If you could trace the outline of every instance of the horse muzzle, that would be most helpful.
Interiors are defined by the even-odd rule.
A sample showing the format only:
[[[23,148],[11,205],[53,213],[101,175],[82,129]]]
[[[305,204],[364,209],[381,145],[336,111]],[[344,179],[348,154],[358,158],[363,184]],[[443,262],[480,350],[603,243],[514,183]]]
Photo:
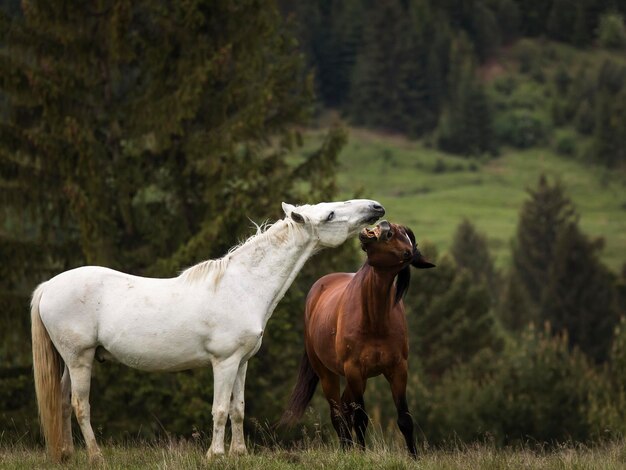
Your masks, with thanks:
[[[383,220],[375,227],[373,229],[365,228],[359,233],[359,239],[362,244],[370,243],[384,238],[391,228],[389,221]]]

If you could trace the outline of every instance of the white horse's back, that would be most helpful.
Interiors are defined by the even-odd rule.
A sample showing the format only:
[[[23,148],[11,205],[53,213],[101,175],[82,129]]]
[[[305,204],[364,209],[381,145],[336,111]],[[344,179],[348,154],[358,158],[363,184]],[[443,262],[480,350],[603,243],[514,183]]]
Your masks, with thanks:
[[[214,330],[210,316],[201,320],[198,313],[202,299],[201,295],[192,296],[189,287],[178,278],[161,279],[140,277],[97,266],[86,266],[62,273],[44,284],[40,307],[40,315],[62,356],[70,354],[69,350],[95,348],[100,347],[99,356],[116,360],[136,369],[165,371],[180,370],[207,365],[212,358],[208,348],[211,342],[210,331]]]

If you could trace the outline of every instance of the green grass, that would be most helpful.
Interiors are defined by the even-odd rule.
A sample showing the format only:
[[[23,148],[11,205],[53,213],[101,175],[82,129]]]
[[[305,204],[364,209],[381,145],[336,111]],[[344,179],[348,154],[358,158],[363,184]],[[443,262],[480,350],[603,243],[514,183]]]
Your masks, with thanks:
[[[499,450],[487,445],[463,445],[450,450],[423,450],[416,460],[412,460],[401,449],[392,449],[382,446],[364,452],[356,451],[343,452],[330,445],[312,445],[299,450],[256,448],[246,457],[225,457],[209,461],[205,459],[205,446],[183,441],[168,444],[153,444],[111,445],[102,447],[105,463],[99,468],[108,469],[297,469],[311,470],[316,469],[346,470],[359,469],[423,469],[427,470],[466,469],[484,470],[497,469],[623,469],[626,465],[626,447],[624,442],[618,441],[590,447],[580,446],[565,446],[550,450],[535,450],[528,448]],[[84,450],[80,449],[64,465],[53,465],[47,461],[43,450],[34,450],[21,447],[0,448],[0,469],[32,469],[39,468],[84,469],[90,466]]]
[[[413,229],[420,243],[428,240],[434,243],[441,253],[449,248],[457,225],[465,217],[487,236],[490,248],[499,266],[506,266],[510,260],[510,242],[515,233],[521,204],[527,197],[526,189],[537,185],[539,175],[543,172],[551,177],[560,179],[578,209],[582,231],[593,237],[603,237],[606,243],[601,258],[612,269],[617,272],[626,260],[626,176],[623,171],[612,171],[572,159],[566,159],[545,148],[521,151],[504,149],[500,157],[494,159],[474,160],[448,155],[400,137],[352,129],[348,143],[341,154],[338,181],[341,198],[348,198],[355,194],[380,201],[387,209],[386,217],[391,221],[408,225]],[[319,135],[313,134],[312,145],[319,143]]]

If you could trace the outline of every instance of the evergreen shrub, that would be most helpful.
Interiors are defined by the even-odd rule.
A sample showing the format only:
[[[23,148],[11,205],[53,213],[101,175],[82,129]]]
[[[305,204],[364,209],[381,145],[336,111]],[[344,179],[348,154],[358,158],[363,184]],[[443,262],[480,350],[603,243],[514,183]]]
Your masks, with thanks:
[[[526,109],[512,109],[501,113],[494,118],[494,129],[498,142],[505,145],[511,145],[518,148],[527,148],[539,145],[545,143],[549,136],[551,131],[551,125],[548,118],[539,112],[533,111]]]
[[[626,47],[626,30],[623,17],[616,13],[609,12],[604,14],[601,16],[597,30],[597,36],[599,45],[605,48],[612,49],[618,49]]]
[[[577,137],[575,132],[569,129],[562,129],[555,132],[554,147],[555,151],[560,155],[567,156],[576,156]]]
[[[499,445],[525,443],[530,439],[544,443],[556,443],[570,440],[585,441],[592,437],[591,427],[587,418],[590,400],[596,392],[597,376],[584,355],[577,350],[570,351],[566,335],[552,337],[548,326],[541,332],[530,326],[515,340],[511,339],[503,351],[497,354],[485,349],[470,361],[451,370],[432,391],[427,430],[432,443],[443,443],[455,438],[464,442],[479,441],[489,438]]]

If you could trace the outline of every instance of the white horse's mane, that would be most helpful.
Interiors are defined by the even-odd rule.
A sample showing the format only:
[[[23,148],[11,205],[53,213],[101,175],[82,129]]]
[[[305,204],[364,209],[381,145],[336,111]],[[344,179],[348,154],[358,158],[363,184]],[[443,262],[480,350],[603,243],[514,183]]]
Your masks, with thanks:
[[[260,224],[250,220],[256,228],[256,233],[251,236],[247,239],[229,249],[228,253],[224,256],[220,258],[203,261],[184,270],[179,277],[189,283],[206,280],[209,276],[213,276],[215,285],[218,285],[235,252],[245,247],[261,243],[267,243],[273,245],[281,245],[294,236],[302,235],[303,231],[301,225],[295,222],[290,218],[285,218],[270,224],[267,220]],[[270,233],[270,229],[277,226],[277,230]]]

